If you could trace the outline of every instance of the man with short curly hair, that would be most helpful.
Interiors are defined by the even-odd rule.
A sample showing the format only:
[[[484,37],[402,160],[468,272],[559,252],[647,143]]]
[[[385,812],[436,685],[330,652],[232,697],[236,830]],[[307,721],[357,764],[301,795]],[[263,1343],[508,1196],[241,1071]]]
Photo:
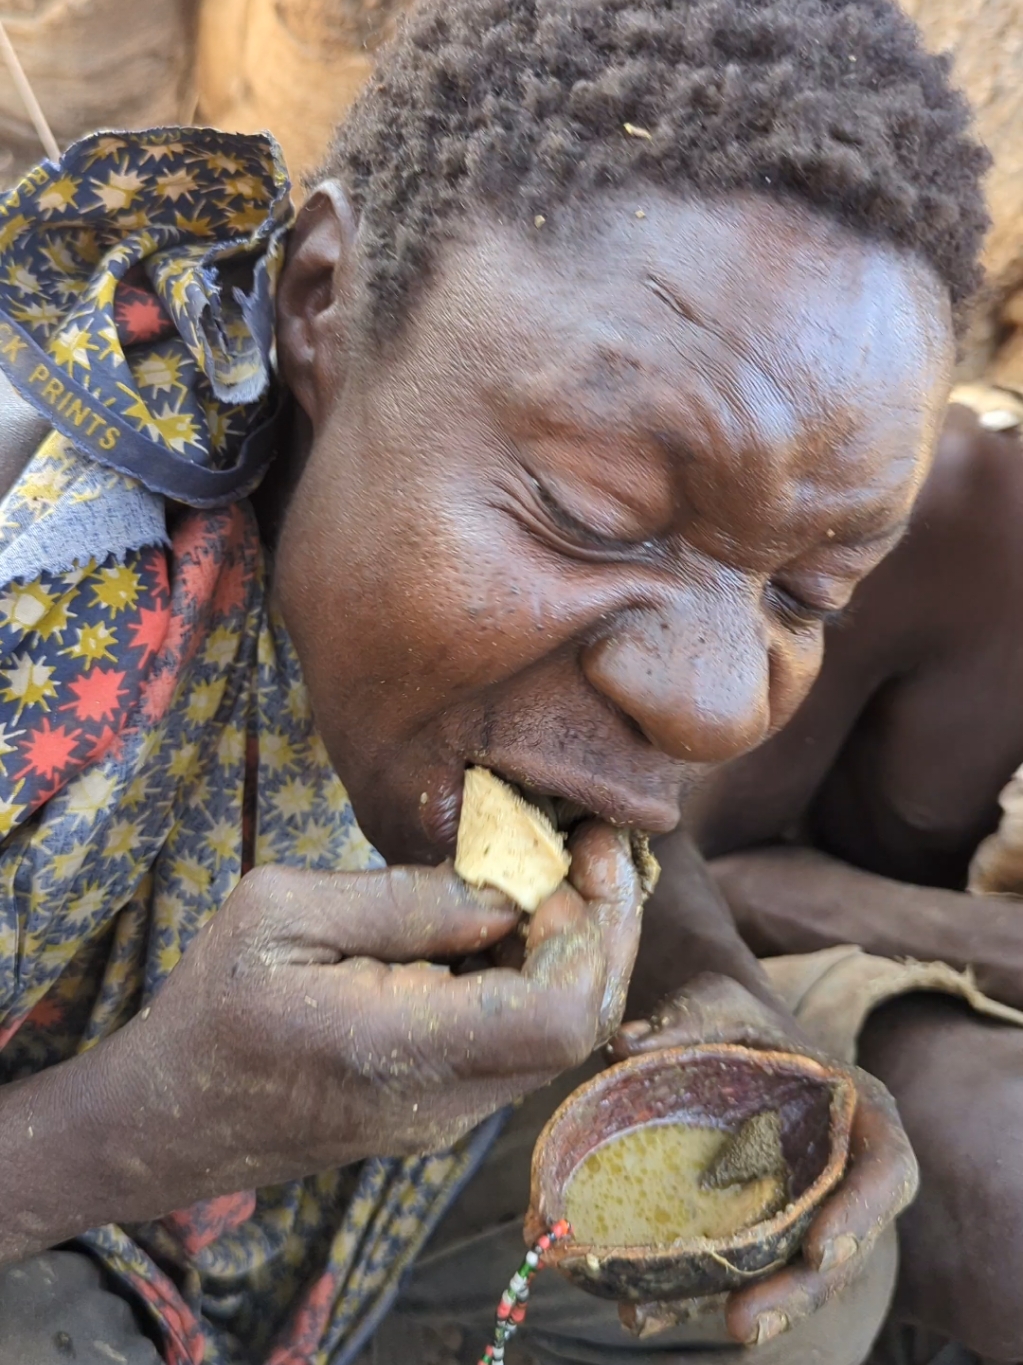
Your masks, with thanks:
[[[29,175],[0,205],[0,367],[44,422],[19,425],[0,531],[0,1255],[0,1362],[129,1361],[349,1365],[374,1337],[378,1358],[418,1359],[431,1320],[455,1325],[472,1360],[520,1239],[524,1162],[543,1117],[617,1031],[639,937],[641,885],[620,828],[667,833],[702,772],[758,744],[793,714],[821,665],[823,624],[900,538],[926,474],[986,220],[967,106],[890,0],[427,1],[380,63],[295,222],[274,144],[199,128],[95,135]],[[809,1228],[800,1261],[697,1315],[648,1313],[655,1341],[625,1336],[616,1309],[552,1281],[536,1291],[527,1347],[540,1362],[734,1358],[858,1365],[882,1317],[894,1278],[893,1221],[915,1192],[916,1163],[884,1087],[853,1069],[858,1101],[847,1176]],[[467,889],[450,870],[466,767],[476,764],[586,816],[571,832],[572,874],[534,916],[519,951],[512,906]],[[774,1002],[770,1040],[810,1047],[797,1022]]]
[[[409,298],[444,238],[456,237],[466,213],[483,206],[512,221],[556,226],[557,212],[595,193],[637,183],[715,195],[743,190],[796,198],[855,230],[918,253],[945,280],[957,317],[979,283],[976,248],[988,222],[975,182],[988,163],[987,152],[963,138],[969,117],[964,101],[949,85],[950,59],[924,52],[913,25],[887,0],[823,3],[818,0],[693,0],[683,5],[641,0],[585,4],[492,0],[478,4],[428,7],[414,17],[339,130],[323,173],[343,181],[359,219],[365,281],[379,332],[400,330]]]

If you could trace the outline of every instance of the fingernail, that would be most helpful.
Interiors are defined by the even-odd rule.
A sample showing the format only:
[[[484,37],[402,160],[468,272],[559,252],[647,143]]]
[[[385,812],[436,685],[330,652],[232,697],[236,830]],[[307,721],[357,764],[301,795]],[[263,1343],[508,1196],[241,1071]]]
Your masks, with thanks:
[[[772,1310],[758,1316],[756,1320],[754,1332],[747,1344],[753,1346],[761,1346],[772,1340],[788,1330],[790,1324],[787,1316],[780,1311]]]
[[[825,1244],[820,1260],[819,1271],[824,1272],[832,1270],[842,1265],[852,1258],[859,1251],[859,1243],[857,1238],[851,1234],[841,1234]]]
[[[652,1026],[650,1022],[645,1020],[627,1022],[620,1028],[620,1034],[630,1041],[639,1041],[648,1036],[652,1031]]]
[[[516,909],[510,899],[502,892],[494,888],[486,887],[477,887],[466,884],[466,890],[469,897],[482,907],[492,911],[505,913]]]

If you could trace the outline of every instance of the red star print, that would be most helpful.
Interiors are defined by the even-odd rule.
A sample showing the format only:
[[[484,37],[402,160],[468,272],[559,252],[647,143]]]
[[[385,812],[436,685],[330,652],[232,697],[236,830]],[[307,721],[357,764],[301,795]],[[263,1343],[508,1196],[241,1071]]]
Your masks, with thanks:
[[[148,608],[141,607],[138,614],[138,620],[130,625],[131,636],[130,648],[142,648],[143,654],[138,666],[141,670],[147,665],[151,656],[155,656],[163,644],[166,637],[169,620],[169,609],[165,607]]]
[[[175,595],[181,594],[188,603],[197,606],[209,600],[212,584],[216,578],[218,566],[208,558],[200,555],[188,556],[175,565]]]
[[[80,729],[70,732],[63,726],[52,727],[48,719],[44,718],[37,729],[22,743],[22,753],[26,761],[25,767],[15,776],[19,779],[33,772],[49,782],[70,765],[71,757],[81,733]]]
[[[46,1029],[62,1023],[67,1012],[62,1002],[50,996],[44,996],[28,1014],[26,1022],[38,1028]]]
[[[220,574],[213,600],[213,614],[229,615],[244,605],[247,582],[246,565],[239,561],[224,568]]]
[[[169,595],[169,581],[167,557],[167,553],[164,548],[160,547],[150,551],[143,565],[143,573],[153,579],[152,589],[155,595]]]
[[[125,677],[125,671],[104,670],[97,667],[92,669],[89,674],[68,683],[68,689],[77,699],[61,706],[60,710],[74,710],[76,719],[82,721],[101,721],[112,719],[116,713],[124,690],[121,685]]]
[[[72,777],[73,773],[57,774],[48,786],[40,786],[32,798],[32,808],[36,809],[44,805],[56,795]],[[76,771],[80,765],[76,760],[74,767]]]
[[[175,327],[157,296],[147,289],[123,283],[118,288],[115,303],[115,320],[122,347],[140,343],[151,343],[175,335]]]

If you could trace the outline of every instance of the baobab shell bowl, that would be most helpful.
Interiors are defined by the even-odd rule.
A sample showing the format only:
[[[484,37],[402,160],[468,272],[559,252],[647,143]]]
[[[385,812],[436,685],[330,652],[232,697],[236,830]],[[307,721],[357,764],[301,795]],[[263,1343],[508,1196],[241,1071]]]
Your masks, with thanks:
[[[568,1238],[552,1247],[544,1259],[579,1287],[595,1295],[624,1302],[643,1303],[707,1296],[744,1286],[784,1265],[796,1252],[818,1206],[842,1178],[847,1159],[856,1092],[846,1073],[803,1056],[727,1045],[700,1045],[648,1053],[611,1067],[572,1093],[550,1119],[534,1148],[526,1239],[530,1244],[566,1214],[566,1192],[572,1177],[586,1158],[610,1138],[643,1126],[671,1122],[734,1133],[749,1119],[769,1109],[777,1112],[789,1203],[775,1215],[723,1238],[692,1237],[665,1245],[593,1245]]]

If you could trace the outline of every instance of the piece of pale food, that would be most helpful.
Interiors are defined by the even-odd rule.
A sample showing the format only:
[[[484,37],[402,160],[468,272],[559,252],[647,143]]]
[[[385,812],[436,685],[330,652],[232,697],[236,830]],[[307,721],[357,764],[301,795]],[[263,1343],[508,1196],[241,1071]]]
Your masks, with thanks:
[[[571,859],[565,847],[565,839],[546,815],[488,770],[474,766],[466,771],[454,866],[456,873],[472,886],[497,888],[529,914],[557,889],[567,874]]]

